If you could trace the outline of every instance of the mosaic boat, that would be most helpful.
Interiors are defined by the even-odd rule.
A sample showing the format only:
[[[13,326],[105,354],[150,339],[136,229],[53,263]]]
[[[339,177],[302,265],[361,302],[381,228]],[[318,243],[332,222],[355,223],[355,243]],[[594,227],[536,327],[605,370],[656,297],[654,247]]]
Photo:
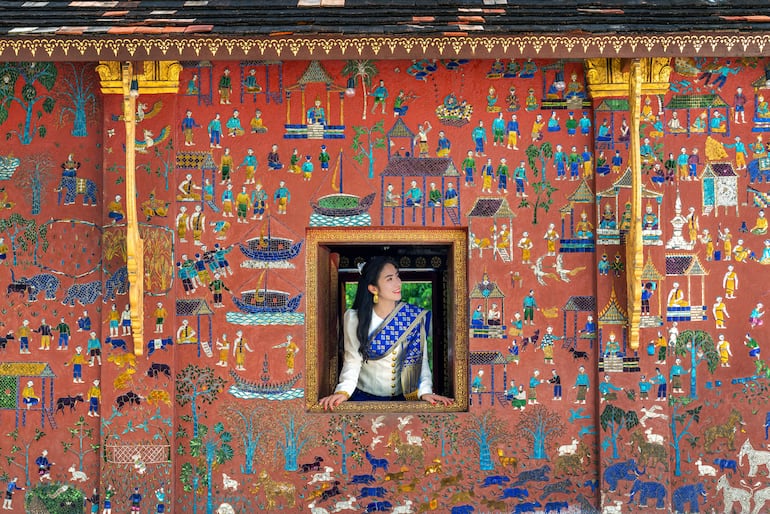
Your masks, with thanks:
[[[371,207],[374,201],[376,194],[372,193],[362,198],[356,195],[343,192],[343,165],[342,152],[339,153],[334,172],[332,175],[332,188],[338,192],[322,196],[315,201],[311,201],[311,207],[314,213],[324,216],[333,217],[344,217],[355,216],[366,213]]]
[[[255,381],[246,379],[237,374],[234,370],[230,370],[230,374],[234,381],[237,388],[248,393],[261,394],[280,394],[290,390],[294,387],[301,377],[303,373],[297,373],[287,380],[280,382],[272,382],[263,378],[259,381]]]
[[[299,306],[302,297],[302,293],[292,297],[288,292],[263,288],[265,289],[258,289],[242,291],[239,299],[237,296],[232,296],[232,300],[236,307],[243,312],[255,314],[258,313],[269,313],[292,312],[296,311]]]
[[[272,234],[271,224],[272,220],[268,217],[267,231],[258,237],[252,238],[245,241],[245,243],[239,243],[239,247],[242,253],[251,260],[274,262],[288,260],[295,258],[301,250],[303,245],[303,241],[295,242],[292,239],[284,237],[277,237]]]

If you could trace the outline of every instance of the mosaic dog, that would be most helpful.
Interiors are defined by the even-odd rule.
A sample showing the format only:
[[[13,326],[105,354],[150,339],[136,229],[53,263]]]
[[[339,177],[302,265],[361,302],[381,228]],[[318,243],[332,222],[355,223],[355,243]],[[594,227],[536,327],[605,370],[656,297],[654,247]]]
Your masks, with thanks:
[[[551,472],[550,466],[546,465],[542,467],[521,472],[517,477],[517,481],[511,484],[512,487],[523,485],[530,481],[535,481],[548,482],[549,480],[548,474]]]
[[[55,412],[61,411],[63,415],[65,411],[65,407],[69,407],[69,411],[74,411],[76,406],[78,402],[84,402],[83,394],[79,394],[75,396],[71,396],[61,397],[56,400],[56,407]]]
[[[6,291],[6,296],[9,296],[13,293],[17,293],[23,297],[26,295],[29,297],[36,295],[33,285],[19,282],[12,282],[8,284]]]

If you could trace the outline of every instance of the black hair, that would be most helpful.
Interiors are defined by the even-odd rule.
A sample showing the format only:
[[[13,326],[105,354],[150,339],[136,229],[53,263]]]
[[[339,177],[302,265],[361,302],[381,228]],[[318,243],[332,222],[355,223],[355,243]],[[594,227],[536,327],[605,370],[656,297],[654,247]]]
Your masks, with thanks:
[[[376,256],[369,260],[360,270],[361,275],[359,279],[355,298],[352,307],[357,311],[358,321],[356,334],[360,344],[359,351],[366,362],[368,359],[368,354],[367,345],[372,316],[372,311],[374,306],[373,295],[368,288],[369,285],[376,285],[383,268],[387,264],[391,264],[398,269],[396,261],[392,258],[387,256]]]

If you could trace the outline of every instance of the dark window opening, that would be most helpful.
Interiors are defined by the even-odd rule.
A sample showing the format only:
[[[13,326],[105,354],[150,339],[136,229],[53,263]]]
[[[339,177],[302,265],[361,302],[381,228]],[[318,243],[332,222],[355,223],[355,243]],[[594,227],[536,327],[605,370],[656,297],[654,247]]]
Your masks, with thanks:
[[[427,410],[450,411],[467,410],[467,295],[466,286],[467,234],[464,230],[426,231],[367,230],[363,233],[349,229],[341,230],[329,229],[308,229],[307,263],[308,285],[308,318],[306,322],[306,336],[308,348],[306,400],[309,408],[317,407],[318,399],[331,394],[336,386],[343,360],[342,317],[354,297],[359,276],[357,264],[377,255],[390,255],[399,265],[403,300],[432,310],[432,335],[428,346],[429,362],[433,375],[434,393],[454,398],[456,404],[448,408],[432,406],[424,402],[386,402],[388,406],[367,402],[343,402],[337,410]],[[362,241],[356,241],[357,234]]]

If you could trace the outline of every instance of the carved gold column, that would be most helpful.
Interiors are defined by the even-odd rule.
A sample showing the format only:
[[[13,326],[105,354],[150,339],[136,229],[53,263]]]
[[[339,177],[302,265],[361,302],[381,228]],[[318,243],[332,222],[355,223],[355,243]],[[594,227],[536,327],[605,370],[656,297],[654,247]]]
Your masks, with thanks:
[[[628,345],[631,350],[638,351],[639,341],[641,309],[641,277],[644,263],[642,231],[642,175],[640,151],[640,124],[642,95],[663,95],[668,91],[671,68],[669,58],[649,58],[632,60],[615,58],[596,58],[585,60],[586,77],[588,91],[594,99],[606,97],[628,97],[628,118],[630,122],[630,140],[628,161],[632,172],[631,199],[631,226],[626,238],[626,268],[628,320]]]
[[[136,200],[137,195],[136,184],[135,142],[136,122],[136,99],[140,91],[144,94],[177,94],[179,87],[179,78],[182,68],[178,61],[145,61],[141,63],[141,69],[135,69],[132,62],[101,61],[96,67],[100,80],[102,94],[123,94],[122,109],[126,132],[125,141],[126,157],[125,161],[126,169],[125,185],[127,232],[126,236],[127,252],[127,265],[129,285],[129,298],[134,346],[134,353],[139,356],[143,355],[144,291],[144,263],[143,242],[139,234]]]
[[[138,96],[138,79],[132,86],[133,74],[133,66],[129,61],[121,66],[122,76],[123,111],[126,133],[125,145],[126,151],[126,196],[127,232],[126,236],[127,252],[127,266],[129,286],[129,298],[134,346],[134,354],[140,357],[143,353],[144,291],[144,281],[143,242],[140,236],[136,208],[135,142],[136,122],[136,100]]]
[[[639,347],[641,308],[641,279],[643,267],[642,214],[642,188],[640,146],[640,126],[642,85],[641,62],[637,59],[631,62],[629,86],[629,108],[630,130],[629,162],[632,170],[631,199],[631,224],[626,240],[626,272],[628,321],[629,325],[628,338],[628,345],[633,351],[637,351]]]

